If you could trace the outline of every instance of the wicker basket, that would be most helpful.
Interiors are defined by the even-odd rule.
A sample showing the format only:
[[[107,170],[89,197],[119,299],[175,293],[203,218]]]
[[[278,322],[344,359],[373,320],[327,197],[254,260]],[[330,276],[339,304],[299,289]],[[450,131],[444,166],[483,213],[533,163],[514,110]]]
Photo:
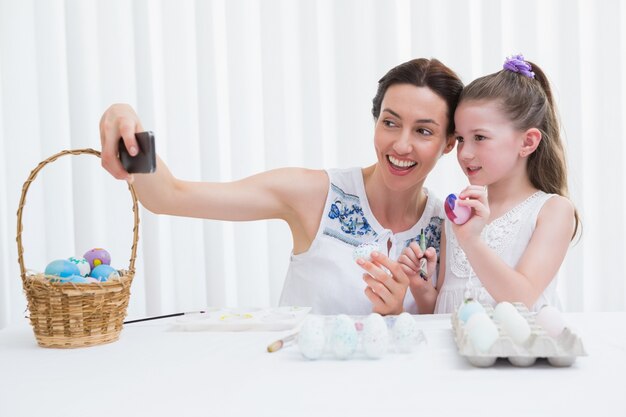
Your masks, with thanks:
[[[139,217],[136,197],[133,187],[128,185],[132,197],[134,218],[133,239],[129,269],[120,271],[121,280],[113,280],[100,283],[79,284],[69,283],[52,283],[41,273],[28,273],[23,261],[22,230],[22,212],[30,185],[42,168],[62,156],[69,155],[91,154],[100,157],[100,152],[90,149],[78,149],[66,150],[54,155],[43,161],[33,170],[24,184],[17,214],[17,236],[18,258],[23,286],[27,299],[31,322],[38,344],[43,347],[62,348],[84,347],[113,342],[119,338],[129,301],[131,284],[135,273],[134,268],[138,238]]]

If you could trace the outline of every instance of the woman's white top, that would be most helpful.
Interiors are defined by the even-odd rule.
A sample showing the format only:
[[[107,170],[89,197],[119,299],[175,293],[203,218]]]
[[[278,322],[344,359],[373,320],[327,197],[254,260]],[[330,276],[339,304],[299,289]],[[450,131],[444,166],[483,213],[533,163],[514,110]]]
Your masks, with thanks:
[[[365,315],[372,312],[372,304],[364,293],[366,285],[362,277],[365,272],[353,258],[353,251],[359,244],[375,242],[379,243],[383,252],[388,245],[384,242],[392,242],[387,256],[396,261],[403,249],[418,238],[422,229],[425,231],[427,247],[433,247],[439,252],[443,214],[443,202],[428,193],[426,189],[427,201],[424,212],[416,224],[408,230],[394,234],[389,230],[382,227],[372,213],[366,195],[361,167],[346,169],[335,169],[327,171],[329,178],[329,189],[318,231],[309,249],[305,253],[292,254],[279,305],[311,307],[314,314],[332,314]],[[417,314],[417,308],[411,293],[408,289],[403,305],[406,311]]]
[[[539,191],[503,215],[485,226],[480,236],[491,249],[495,251],[506,264],[514,269],[524,252],[534,232],[538,215],[545,202],[554,195]],[[495,301],[482,285],[469,263],[454,234],[450,221],[446,220],[445,230],[446,236],[446,254],[445,279],[437,299],[435,313],[450,313],[460,306],[467,296],[486,304],[496,305]],[[560,302],[556,293],[556,278],[555,276],[531,309],[536,311],[546,304],[560,308]]]

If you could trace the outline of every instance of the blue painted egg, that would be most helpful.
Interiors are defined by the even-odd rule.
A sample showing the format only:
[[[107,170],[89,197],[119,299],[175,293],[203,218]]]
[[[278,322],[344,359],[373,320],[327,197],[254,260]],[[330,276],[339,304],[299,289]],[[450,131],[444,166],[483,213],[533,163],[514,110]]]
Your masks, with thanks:
[[[104,282],[110,279],[115,278],[119,278],[119,274],[116,269],[108,265],[99,265],[94,268],[91,272],[90,276],[96,279],[101,282]]]
[[[88,283],[87,278],[83,277],[85,276],[78,275],[74,275],[69,277],[67,278],[69,278],[67,282],[73,283],[77,284]]]
[[[74,275],[66,277],[54,276],[48,276],[49,281],[53,283],[64,283],[69,282],[69,281]]]
[[[457,313],[459,318],[462,322],[466,323],[473,314],[481,312],[484,313],[485,309],[479,302],[472,299],[468,299],[460,306]]]
[[[47,265],[44,272],[46,276],[53,276],[52,278],[48,277],[51,282],[66,282],[69,277],[73,275],[80,275],[80,271],[77,265],[73,263],[68,260],[63,259],[59,259],[51,262]]]

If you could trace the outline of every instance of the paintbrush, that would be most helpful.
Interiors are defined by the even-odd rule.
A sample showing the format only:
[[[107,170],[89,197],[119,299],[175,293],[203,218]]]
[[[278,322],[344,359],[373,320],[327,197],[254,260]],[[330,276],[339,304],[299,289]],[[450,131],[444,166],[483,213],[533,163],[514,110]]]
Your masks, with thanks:
[[[182,312],[165,315],[151,317],[139,319],[124,321],[123,324],[127,324],[146,321],[173,317],[186,315],[193,314],[201,314],[206,312],[204,311],[194,311],[192,312]]]
[[[423,256],[420,260],[420,275],[422,279],[427,280],[427,260],[425,257],[426,245],[426,241],[424,231],[424,229],[421,229],[421,232],[419,238],[419,245],[422,252]]]
[[[267,346],[267,351],[270,353],[275,352],[279,350],[294,341],[297,337],[297,333],[295,333],[290,335],[276,341]]]

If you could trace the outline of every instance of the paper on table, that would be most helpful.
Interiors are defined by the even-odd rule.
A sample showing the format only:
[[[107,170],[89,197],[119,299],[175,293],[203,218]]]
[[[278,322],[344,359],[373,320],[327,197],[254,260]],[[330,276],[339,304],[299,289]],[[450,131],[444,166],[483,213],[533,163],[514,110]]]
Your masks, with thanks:
[[[182,331],[276,331],[289,330],[295,328],[304,318],[311,309],[310,307],[288,306],[262,309],[229,308],[219,309],[200,314],[180,317],[173,325],[173,330]]]

